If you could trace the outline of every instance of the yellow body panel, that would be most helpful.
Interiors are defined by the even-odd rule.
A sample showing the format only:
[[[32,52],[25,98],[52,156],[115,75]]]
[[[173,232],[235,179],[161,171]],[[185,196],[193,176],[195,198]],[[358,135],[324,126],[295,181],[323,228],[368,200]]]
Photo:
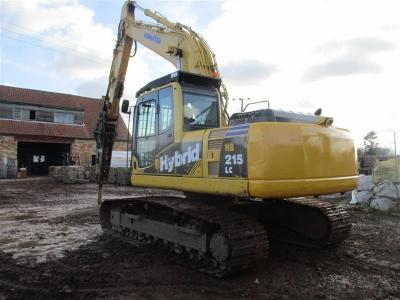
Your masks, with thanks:
[[[269,198],[278,197],[289,197],[322,194],[347,191],[355,188],[357,183],[357,172],[356,155],[354,144],[348,131],[340,129],[311,124],[283,123],[264,123],[255,123],[250,126],[248,152],[249,194],[253,197]]]
[[[249,180],[249,193],[251,197],[262,198],[284,198],[304,196],[310,196],[343,192],[354,189],[357,185],[357,176],[348,176],[350,177],[332,178],[324,178],[289,180]]]
[[[169,176],[163,175],[159,176],[147,175],[132,175],[132,184],[135,186],[141,186],[179,190],[189,192],[202,193],[220,195],[226,195],[242,197],[248,197],[248,181],[244,179],[198,178],[178,176]]]
[[[146,186],[173,189],[191,192],[259,198],[278,198],[325,194],[348,191],[356,187],[357,181],[356,156],[353,142],[348,131],[331,127],[309,124],[283,123],[271,123],[264,122],[250,124],[247,139],[248,143],[247,147],[248,153],[247,161],[248,169],[248,178],[228,178],[209,174],[208,166],[210,162],[219,162],[221,150],[208,150],[209,133],[216,130],[201,130],[190,132],[182,132],[181,141],[202,141],[202,157],[188,175],[177,174],[143,174],[140,169],[135,171],[132,177],[132,184],[138,186]]]
[[[137,157],[133,157],[132,185],[172,189],[200,193],[260,198],[281,198],[324,194],[349,191],[355,188],[357,183],[357,164],[356,153],[353,141],[348,131],[330,126],[315,124],[279,122],[262,122],[239,125],[235,127],[227,127],[190,131],[183,131],[183,108],[182,89],[179,83],[170,83],[173,87],[174,109],[174,142],[155,155],[154,164],[146,169],[137,168]],[[173,157],[174,151],[186,151],[179,145],[187,145],[191,143],[200,144],[201,154],[186,173],[173,172],[167,173],[160,171],[160,158],[171,149],[168,157]],[[227,156],[235,156],[239,147],[244,153],[242,157],[244,162],[238,173],[223,175]]]

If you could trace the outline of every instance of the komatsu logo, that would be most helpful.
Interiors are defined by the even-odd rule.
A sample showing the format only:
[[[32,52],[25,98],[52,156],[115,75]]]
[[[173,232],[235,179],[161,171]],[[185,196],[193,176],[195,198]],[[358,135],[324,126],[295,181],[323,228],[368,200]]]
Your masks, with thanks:
[[[175,151],[174,155],[173,156],[165,155],[161,156],[160,159],[160,172],[171,172],[175,169],[174,168],[182,166],[198,161],[200,158],[200,143],[196,143],[193,149],[190,145],[187,150],[187,151],[180,153],[179,151]]]
[[[145,32],[144,34],[144,38],[155,43],[160,44],[161,42],[161,38],[155,35]]]

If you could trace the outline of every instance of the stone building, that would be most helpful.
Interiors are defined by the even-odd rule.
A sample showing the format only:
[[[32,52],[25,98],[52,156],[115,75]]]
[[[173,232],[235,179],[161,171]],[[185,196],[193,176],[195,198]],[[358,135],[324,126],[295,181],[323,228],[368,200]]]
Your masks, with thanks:
[[[55,165],[66,165],[71,157],[75,164],[88,165],[92,164],[96,154],[96,145],[93,132],[96,126],[98,115],[102,107],[103,101],[99,99],[21,88],[0,85],[0,177],[14,177],[18,168],[27,168],[28,175],[48,174],[48,166]],[[120,116],[118,124],[118,134],[117,141],[114,146],[114,150],[126,151],[128,134],[127,127]]]

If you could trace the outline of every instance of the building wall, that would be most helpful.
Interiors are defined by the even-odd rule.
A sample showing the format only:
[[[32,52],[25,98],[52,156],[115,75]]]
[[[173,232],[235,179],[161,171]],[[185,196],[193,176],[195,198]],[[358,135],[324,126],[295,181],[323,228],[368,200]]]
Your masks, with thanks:
[[[81,161],[81,165],[91,165],[92,157],[92,155],[96,155],[96,144],[95,140],[89,140],[75,139],[75,140],[71,145],[71,153],[74,154],[79,154],[80,159]],[[126,151],[126,142],[116,142],[114,145],[113,150],[118,151]]]
[[[0,135],[0,178],[15,178],[17,170],[17,143],[13,136],[4,136]]]
[[[1,136],[0,134],[0,159],[5,159],[3,158],[12,159],[17,159],[17,143],[14,138],[13,136]]]
[[[17,169],[16,170],[17,162],[17,142],[13,136],[8,136],[0,135],[0,178],[15,178]],[[91,140],[75,139],[71,146],[71,152],[75,154],[79,154],[81,161],[81,165],[91,165],[92,155],[96,155],[96,144],[95,140]],[[126,142],[116,142],[113,149],[116,151],[126,151]]]
[[[113,150],[118,151],[126,151],[127,149],[126,142],[116,142],[114,145]],[[130,148],[131,145],[129,145],[129,150],[131,150],[131,146]]]

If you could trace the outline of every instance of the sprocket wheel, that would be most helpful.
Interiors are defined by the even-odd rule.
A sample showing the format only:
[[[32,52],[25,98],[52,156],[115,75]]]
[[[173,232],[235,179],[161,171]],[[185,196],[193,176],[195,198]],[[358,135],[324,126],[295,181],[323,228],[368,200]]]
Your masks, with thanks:
[[[220,233],[216,233],[211,237],[210,242],[210,251],[213,257],[220,263],[227,261],[231,255],[231,246],[229,240],[224,234]]]

